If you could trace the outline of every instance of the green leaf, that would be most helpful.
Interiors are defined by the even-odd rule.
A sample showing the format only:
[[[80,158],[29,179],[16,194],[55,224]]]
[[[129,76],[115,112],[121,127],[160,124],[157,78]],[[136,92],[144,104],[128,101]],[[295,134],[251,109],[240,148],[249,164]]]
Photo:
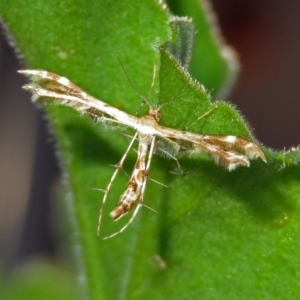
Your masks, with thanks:
[[[235,51],[228,45],[226,43],[221,35],[220,30],[221,30],[216,22],[217,17],[212,9],[209,1],[203,0],[191,0],[187,1],[167,0],[168,3],[172,12],[176,15],[181,16],[187,16],[193,19],[195,35],[194,46],[192,53],[191,62],[189,70],[193,77],[203,84],[211,93],[214,99],[226,98],[236,78],[239,69],[239,65],[237,60]]]
[[[73,288],[75,281],[70,272],[65,270],[58,266],[52,265],[42,261],[32,261],[22,266],[23,267],[14,272],[13,277],[8,279],[6,278],[5,284],[1,281],[0,297],[1,299],[10,300],[37,300],[41,299],[46,300],[63,300],[74,299],[76,296],[76,292]]]
[[[269,163],[251,161],[251,168],[242,168],[230,173],[215,165],[211,159],[201,155],[189,157],[185,156],[180,160],[185,175],[176,174],[176,162],[155,156],[150,169],[150,177],[168,186],[168,189],[149,180],[145,197],[145,204],[156,210],[156,214],[145,207],[127,230],[113,239],[102,241],[96,240],[96,229],[102,193],[91,188],[105,188],[114,170],[110,165],[116,164],[121,158],[128,142],[121,137],[119,130],[105,127],[65,107],[48,106],[47,110],[59,147],[59,155],[67,175],[71,196],[65,200],[67,215],[73,222],[69,235],[76,254],[74,265],[79,266],[80,287],[88,299],[274,299],[292,299],[298,296],[299,283],[297,279],[299,218],[297,213],[299,193],[299,150],[281,153],[264,149]],[[190,57],[192,25],[189,21],[170,18],[169,13],[156,1],[133,2],[128,0],[118,1],[31,1],[27,3],[20,0],[0,1],[0,12],[30,68],[46,69],[67,77],[90,94],[130,114],[135,114],[141,102],[123,72],[117,57],[119,56],[132,83],[141,95],[146,96],[151,84],[154,65],[159,66],[159,73],[148,98],[151,105],[163,105],[161,112],[163,125],[200,133],[229,134],[251,139],[251,134],[243,119],[231,105],[225,102],[211,102],[210,96],[202,86],[191,78],[186,70],[179,63],[186,66]],[[219,93],[228,78],[228,67],[221,68],[216,49],[202,53],[202,69],[201,83]],[[128,178],[122,172],[115,181],[103,216],[102,235],[106,236],[119,230],[129,218],[114,223],[108,215],[125,188]],[[195,28],[206,38],[202,41],[209,50],[215,47],[209,26]],[[130,153],[124,167],[125,173],[130,174],[136,158],[136,153]],[[140,116],[147,110],[146,106],[139,111]],[[211,109],[210,113],[197,121],[197,119]],[[199,19],[207,18],[201,10]]]

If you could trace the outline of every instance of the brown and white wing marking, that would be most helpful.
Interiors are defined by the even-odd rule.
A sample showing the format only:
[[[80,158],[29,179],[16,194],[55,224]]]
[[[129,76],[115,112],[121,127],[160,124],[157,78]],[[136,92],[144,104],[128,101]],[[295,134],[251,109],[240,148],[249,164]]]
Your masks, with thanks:
[[[22,70],[17,71],[31,79],[31,83],[25,85],[23,88],[32,93],[32,101],[35,102],[42,98],[45,98],[52,103],[71,107],[80,113],[89,115],[94,118],[102,118],[103,114],[108,116],[113,119],[112,121],[133,127],[136,127],[137,118],[109,105],[101,100],[95,98],[84,91],[73,83],[68,79],[51,72],[40,70]]]
[[[224,147],[214,144],[208,143],[203,140],[193,143],[193,149],[189,152],[193,152],[198,153],[202,152],[207,154],[213,158],[216,164],[223,166],[230,171],[241,165],[242,166],[244,166],[249,167],[250,163],[247,157],[247,156],[238,153],[234,151]]]
[[[266,163],[266,159],[264,154],[261,150],[257,145],[250,141],[236,136],[228,135],[204,135],[201,139],[210,144],[220,145],[219,146],[225,149],[229,149],[235,151],[236,151],[246,156],[251,159],[261,158]]]
[[[35,102],[42,98],[51,98],[56,103],[72,107],[82,113],[84,113],[84,107],[88,102],[89,108],[95,99],[90,95],[85,92],[73,83],[68,79],[51,72],[40,70],[20,70],[18,72],[28,77],[31,81],[31,83],[24,85],[24,89],[28,91],[32,92],[32,101]]]
[[[243,139],[231,136],[213,136],[205,135],[200,138],[196,139],[192,145],[192,149],[191,152],[202,152],[207,154],[213,158],[216,163],[223,166],[230,171],[241,165],[244,166],[249,167],[250,165],[249,159],[256,158],[260,158],[266,162],[265,156],[259,148],[253,143]],[[230,143],[235,139],[235,143]]]
[[[263,153],[258,146],[251,142],[247,140],[234,136],[208,135],[203,135],[195,139],[192,148],[193,146],[192,152],[203,152],[209,155],[214,159],[216,163],[223,166],[230,171],[241,165],[244,166],[249,167],[250,165],[249,159],[261,158],[266,163],[266,159]]]
[[[266,163],[266,159],[263,153],[257,145],[245,139],[229,135],[203,135],[185,131],[181,131],[161,126],[160,129],[160,135],[162,138],[166,138],[173,141],[181,146],[181,151],[184,151],[194,153],[202,152],[207,154],[213,158],[216,163],[223,166],[230,171],[241,165],[248,167],[250,164],[248,159],[260,158]]]

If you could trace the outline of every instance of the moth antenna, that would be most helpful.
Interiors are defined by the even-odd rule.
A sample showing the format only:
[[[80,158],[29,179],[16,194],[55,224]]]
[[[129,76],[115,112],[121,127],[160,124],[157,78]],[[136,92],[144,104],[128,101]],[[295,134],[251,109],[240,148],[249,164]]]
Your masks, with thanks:
[[[203,118],[205,117],[214,111],[218,106],[217,104],[214,104],[212,108],[205,113],[200,116],[195,120],[183,129],[185,130],[187,129]]]
[[[188,84],[189,83],[185,83],[173,97],[168,101],[161,104],[157,109],[157,111],[160,111],[163,106],[164,108],[164,106],[169,104],[175,100],[176,100],[177,97],[181,95],[184,89]]]
[[[119,55],[117,55],[119,62],[124,73],[128,81],[133,89],[137,95],[141,98],[142,102],[140,106],[137,111],[137,113],[139,112],[142,106],[146,103],[151,107],[151,106],[147,99],[148,99],[148,96],[154,85],[155,80],[156,76],[156,66],[154,63],[154,68],[152,80],[150,87],[150,88],[147,93],[147,96],[145,97],[140,93],[134,85],[127,72],[121,60]]]

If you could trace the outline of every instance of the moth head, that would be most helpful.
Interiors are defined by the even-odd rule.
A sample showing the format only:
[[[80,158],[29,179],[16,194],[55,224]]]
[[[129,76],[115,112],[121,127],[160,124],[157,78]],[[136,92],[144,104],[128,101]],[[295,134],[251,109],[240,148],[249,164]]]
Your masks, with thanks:
[[[158,123],[161,119],[161,112],[160,114],[159,109],[155,109],[151,107],[148,114],[150,116],[156,120]]]

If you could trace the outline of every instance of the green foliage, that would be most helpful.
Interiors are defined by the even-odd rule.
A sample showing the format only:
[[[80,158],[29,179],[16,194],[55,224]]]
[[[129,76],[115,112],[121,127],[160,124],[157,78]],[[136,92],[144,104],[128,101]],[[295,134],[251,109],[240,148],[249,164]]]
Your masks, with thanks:
[[[167,0],[172,12],[179,16],[187,16],[192,17],[195,28],[195,33],[194,46],[191,54],[190,73],[211,92],[214,99],[218,99],[226,97],[230,91],[230,89],[235,80],[239,67],[234,50],[224,42],[219,29],[215,21],[216,17],[210,5],[209,1],[204,0],[200,1],[196,0],[183,1]]]
[[[105,188],[114,170],[110,165],[118,163],[126,148],[127,142],[122,139],[119,130],[113,130],[84,117],[65,107],[48,106],[47,110],[58,144],[58,154],[66,172],[72,197],[65,201],[66,217],[73,221],[69,230],[70,242],[75,250],[74,265],[78,266],[80,291],[89,299],[292,299],[297,297],[299,289],[298,270],[299,232],[298,200],[300,192],[299,150],[288,153],[279,153],[264,149],[269,163],[252,160],[250,168],[242,168],[230,173],[215,165],[212,160],[202,155],[182,158],[181,165],[186,172],[185,176],[176,175],[176,163],[157,156],[153,158],[150,177],[169,186],[164,187],[148,180],[145,203],[156,210],[156,214],[144,208],[131,226],[121,235],[106,241],[96,240],[96,229],[102,193],[91,188]],[[142,102],[126,79],[118,60],[118,54],[136,90],[142,95],[147,95],[151,82],[154,65],[160,66],[158,75],[148,98],[152,105],[167,103],[162,108],[162,124],[179,129],[187,128],[191,131],[202,133],[232,134],[251,139],[251,134],[242,118],[231,105],[225,102],[211,103],[210,95],[179,66],[179,62],[186,65],[192,56],[191,70],[195,70],[195,58],[201,69],[201,74],[195,76],[216,95],[226,88],[224,84],[232,78],[231,67],[221,54],[223,50],[213,36],[203,10],[199,8],[196,20],[196,45],[204,45],[202,55],[191,56],[193,27],[189,21],[171,19],[168,11],[155,1],[104,0],[92,1],[49,0],[45,1],[0,0],[0,12],[30,68],[45,69],[65,76],[94,96],[131,114],[135,113]],[[115,182],[104,215],[102,235],[106,236],[118,230],[129,218],[113,223],[108,216],[129,179],[121,173]],[[131,153],[123,168],[129,175],[137,154]],[[215,110],[196,123],[192,122],[214,106]]]
[[[1,282],[0,285],[0,299],[11,300],[33,300],[37,299],[50,300],[60,300],[75,299],[76,295],[76,289],[73,288],[76,283],[70,272],[68,272],[60,267],[41,261],[37,262],[30,262],[23,266],[22,269],[15,272],[13,277],[8,280],[5,278],[5,284]]]

